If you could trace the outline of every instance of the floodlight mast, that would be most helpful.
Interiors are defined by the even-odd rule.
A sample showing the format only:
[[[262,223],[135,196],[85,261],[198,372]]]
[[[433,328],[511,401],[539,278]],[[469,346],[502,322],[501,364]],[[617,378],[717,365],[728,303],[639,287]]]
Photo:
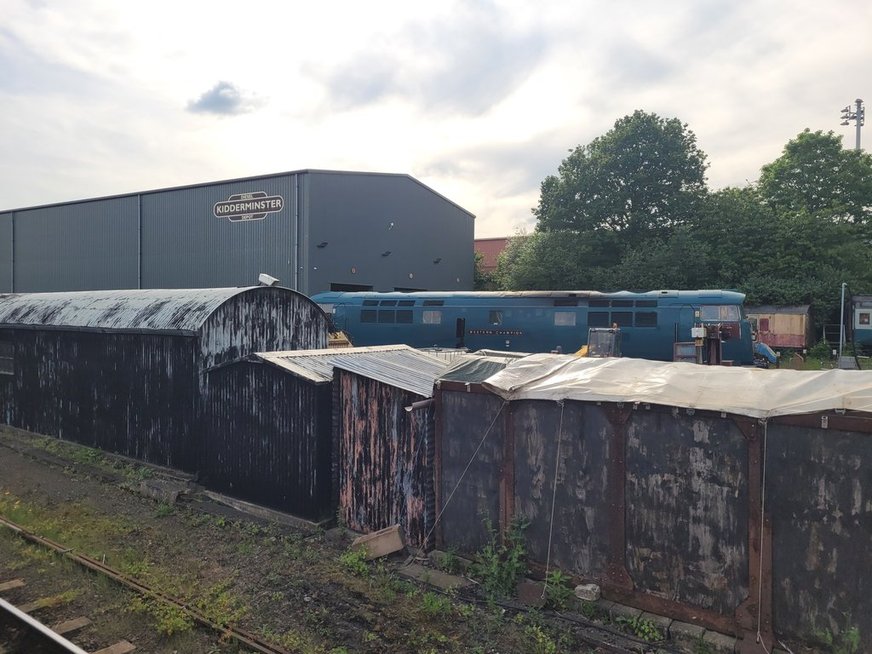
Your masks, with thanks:
[[[840,124],[844,126],[849,125],[851,120],[855,121],[856,129],[856,140],[855,149],[859,151],[861,148],[861,129],[865,122],[865,109],[863,105],[863,100],[859,98],[855,100],[855,108],[852,112],[850,104],[841,110],[841,115],[842,121]]]

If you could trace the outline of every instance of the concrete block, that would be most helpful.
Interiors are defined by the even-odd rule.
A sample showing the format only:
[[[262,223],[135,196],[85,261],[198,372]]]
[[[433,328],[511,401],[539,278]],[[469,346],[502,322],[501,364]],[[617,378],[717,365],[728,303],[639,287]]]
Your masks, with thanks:
[[[705,633],[705,628],[699,625],[677,621],[673,621],[669,628],[669,635],[672,640],[683,643],[688,643],[697,641],[703,637]]]
[[[642,610],[637,608],[632,607],[614,602],[610,608],[609,614],[612,620],[614,620],[620,617],[632,620],[632,619],[637,618],[642,615]]]
[[[734,637],[712,631],[706,631],[703,637],[703,642],[707,644],[713,654],[734,654],[736,647],[736,638]]]
[[[664,639],[668,637],[669,632],[669,628],[673,621],[671,618],[657,614],[647,612],[643,612],[640,617],[641,620],[646,620],[652,623],[658,630]]]
[[[397,573],[402,576],[416,580],[446,590],[465,587],[472,585],[470,580],[454,575],[450,575],[434,569],[425,567],[418,564],[411,564],[397,569]]]
[[[574,590],[576,597],[584,601],[594,602],[600,599],[601,595],[601,590],[599,585],[591,583],[592,584],[581,584],[576,586]]]

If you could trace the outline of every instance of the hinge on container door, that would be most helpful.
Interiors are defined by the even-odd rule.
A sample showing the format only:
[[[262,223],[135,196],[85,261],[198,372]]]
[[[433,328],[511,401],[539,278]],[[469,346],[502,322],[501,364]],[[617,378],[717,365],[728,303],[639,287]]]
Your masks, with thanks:
[[[823,429],[827,429],[828,427],[828,416],[824,415],[822,416],[821,417],[821,428]]]

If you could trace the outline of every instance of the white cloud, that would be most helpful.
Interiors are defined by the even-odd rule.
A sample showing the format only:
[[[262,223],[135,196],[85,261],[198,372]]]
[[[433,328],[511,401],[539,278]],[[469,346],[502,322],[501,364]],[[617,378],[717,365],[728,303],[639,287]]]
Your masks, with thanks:
[[[786,142],[806,127],[854,135],[838,125],[838,110],[855,98],[872,96],[863,66],[872,52],[866,28],[872,23],[872,5],[853,0],[840,4],[779,0],[766,3],[668,0],[650,5],[624,0],[606,3],[549,0],[539,3],[508,1],[445,2],[427,6],[399,1],[362,3],[178,2],[123,3],[89,0],[39,4],[22,0],[1,0],[5,20],[0,32],[0,140],[7,155],[0,160],[0,209],[306,167],[408,172],[476,214],[478,236],[511,234],[518,225],[530,225],[541,179],[553,172],[568,150],[606,132],[622,116],[639,108],[686,121],[709,156],[711,186],[740,185],[758,178],[760,166],[776,158]],[[209,109],[234,116],[228,121],[186,110]]]

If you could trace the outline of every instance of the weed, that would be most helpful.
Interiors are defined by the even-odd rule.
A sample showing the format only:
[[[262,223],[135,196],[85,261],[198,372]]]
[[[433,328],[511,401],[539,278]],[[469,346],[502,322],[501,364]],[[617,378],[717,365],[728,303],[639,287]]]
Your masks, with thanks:
[[[174,506],[166,502],[160,502],[155,512],[155,518],[162,518],[167,517],[174,514],[175,511]]]
[[[530,651],[534,654],[556,654],[558,650],[557,644],[545,631],[540,625],[532,624],[525,627],[524,632],[525,636],[529,639]]]
[[[711,644],[704,640],[702,633],[693,643],[693,654],[713,654],[713,650]]]
[[[828,629],[823,632],[818,632],[818,636],[825,644],[829,646],[829,651],[833,654],[856,654],[860,652],[860,633],[858,628],[855,626],[849,628],[838,634],[834,634]]]
[[[570,599],[574,596],[573,590],[568,583],[570,578],[559,570],[555,569],[549,572],[546,577],[546,600],[549,607],[559,610],[565,610],[569,604]]]
[[[213,622],[221,626],[225,626],[237,623],[249,611],[238,598],[230,593],[229,588],[232,582],[225,579],[206,590],[205,595],[195,600],[194,606]]]
[[[450,547],[445,553],[440,562],[440,568],[445,572],[449,574],[456,574],[461,571],[460,561],[455,549]]]
[[[449,599],[434,592],[429,591],[422,594],[422,609],[425,614],[432,617],[444,617],[450,613],[452,607]]]
[[[587,601],[581,601],[579,609],[581,614],[589,620],[593,621],[608,622],[608,616],[595,602]]]
[[[240,555],[247,556],[251,556],[254,551],[254,544],[247,541],[243,541],[237,544],[237,550]]]
[[[523,533],[529,523],[520,519],[513,520],[502,544],[498,543],[498,536],[489,519],[485,519],[485,526],[490,535],[490,542],[477,553],[474,561],[470,568],[470,574],[481,582],[486,597],[490,600],[513,596],[519,579],[527,569],[524,560],[526,553]]]
[[[215,518],[215,525],[221,528],[225,527],[228,523],[227,519],[223,516],[219,516]]]
[[[656,627],[651,620],[641,618],[641,616],[636,616],[632,618],[620,616],[614,621],[626,631],[647,642],[655,642],[663,640],[664,636]]]
[[[193,628],[193,622],[190,616],[177,606],[160,601],[136,596],[129,602],[128,610],[138,613],[144,613],[152,617],[155,622],[155,627],[160,634],[167,636],[188,631]]]
[[[354,576],[364,577],[369,575],[370,571],[366,556],[366,551],[361,548],[351,548],[339,556],[339,561],[343,568]]]

